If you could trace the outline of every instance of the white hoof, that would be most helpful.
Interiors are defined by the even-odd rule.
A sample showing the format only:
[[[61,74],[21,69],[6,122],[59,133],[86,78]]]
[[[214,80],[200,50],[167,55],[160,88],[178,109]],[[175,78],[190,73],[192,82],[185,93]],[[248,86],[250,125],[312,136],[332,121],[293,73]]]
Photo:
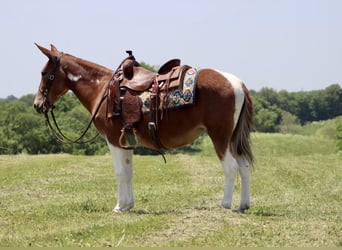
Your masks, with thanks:
[[[130,204],[122,207],[118,204],[116,206],[112,211],[114,213],[120,213],[128,211],[135,206],[133,205],[135,204]]]
[[[222,202],[221,205],[223,208],[227,209],[231,209],[231,204],[226,202]]]

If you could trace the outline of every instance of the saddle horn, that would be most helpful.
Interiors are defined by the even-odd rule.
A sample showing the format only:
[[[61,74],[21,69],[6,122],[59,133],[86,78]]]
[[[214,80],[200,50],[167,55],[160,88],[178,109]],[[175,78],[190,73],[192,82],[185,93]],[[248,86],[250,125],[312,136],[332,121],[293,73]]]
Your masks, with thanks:
[[[126,53],[128,53],[128,57],[123,61],[122,66],[123,73],[126,78],[131,79],[133,77],[134,73],[134,66],[139,67],[140,65],[136,60],[133,54],[132,50],[126,50]]]
[[[126,53],[128,53],[129,57],[133,56],[133,54],[132,50],[126,50]]]

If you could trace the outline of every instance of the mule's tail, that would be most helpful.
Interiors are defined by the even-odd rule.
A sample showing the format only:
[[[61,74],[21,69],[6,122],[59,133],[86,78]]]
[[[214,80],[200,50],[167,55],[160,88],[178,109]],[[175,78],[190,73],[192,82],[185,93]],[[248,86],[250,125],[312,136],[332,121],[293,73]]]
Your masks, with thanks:
[[[251,146],[250,134],[253,128],[253,105],[251,97],[249,92],[244,84],[242,86],[245,96],[243,106],[240,113],[238,122],[232,136],[230,147],[231,151],[233,155],[240,155],[246,158],[250,165],[254,165],[253,164],[254,159],[252,151]]]

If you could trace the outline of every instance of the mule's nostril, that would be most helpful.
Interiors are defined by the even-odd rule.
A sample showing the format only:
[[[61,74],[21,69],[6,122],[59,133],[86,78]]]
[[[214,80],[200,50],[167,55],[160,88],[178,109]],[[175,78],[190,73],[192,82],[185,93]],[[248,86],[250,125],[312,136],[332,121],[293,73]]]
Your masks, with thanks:
[[[34,103],[33,106],[35,110],[39,113],[41,113],[41,111],[42,107],[38,104]]]

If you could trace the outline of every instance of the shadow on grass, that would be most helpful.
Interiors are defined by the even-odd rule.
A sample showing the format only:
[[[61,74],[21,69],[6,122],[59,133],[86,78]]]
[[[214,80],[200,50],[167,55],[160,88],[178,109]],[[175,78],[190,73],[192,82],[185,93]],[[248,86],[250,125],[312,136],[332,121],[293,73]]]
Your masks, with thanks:
[[[138,215],[152,215],[157,216],[171,214],[179,214],[180,212],[173,209],[161,210],[157,210],[139,209],[133,209],[128,212],[131,213]]]
[[[250,208],[249,214],[258,216],[259,217],[277,217],[284,216],[283,214],[274,212],[272,209],[273,208],[262,206],[255,206],[254,208],[253,206],[251,210]]]
[[[171,150],[163,151],[161,152],[173,155],[181,153],[189,154],[200,153],[202,150],[200,148],[196,148],[191,145],[190,145],[179,148]],[[139,155],[160,155],[160,152],[156,151],[141,147],[138,147],[134,149],[134,154]]]

